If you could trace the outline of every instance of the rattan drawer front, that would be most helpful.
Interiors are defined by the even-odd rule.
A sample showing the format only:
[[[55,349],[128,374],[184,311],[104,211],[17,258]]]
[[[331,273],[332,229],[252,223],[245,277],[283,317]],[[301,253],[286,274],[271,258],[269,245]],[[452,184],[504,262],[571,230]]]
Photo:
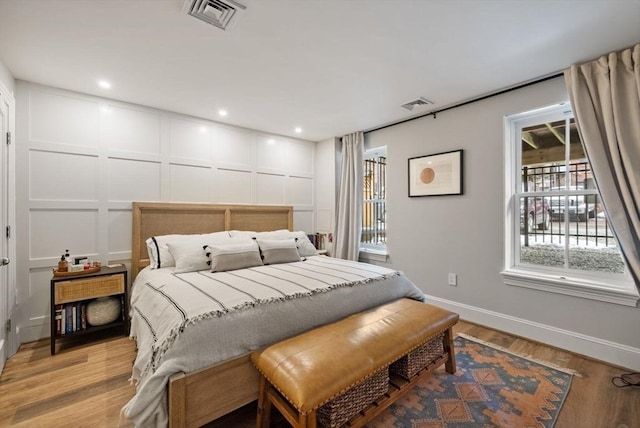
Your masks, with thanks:
[[[55,294],[54,296],[55,304],[59,304],[100,297],[124,293],[125,289],[124,276],[120,274],[83,279],[76,279],[67,281],[63,281],[55,283]]]

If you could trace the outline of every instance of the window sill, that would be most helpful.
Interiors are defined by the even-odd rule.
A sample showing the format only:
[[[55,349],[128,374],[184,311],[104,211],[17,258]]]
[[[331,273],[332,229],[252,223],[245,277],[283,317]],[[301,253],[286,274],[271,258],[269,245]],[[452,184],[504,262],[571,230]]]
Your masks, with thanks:
[[[595,280],[581,279],[517,269],[510,269],[502,272],[505,284],[572,296],[616,304],[627,306],[636,307],[640,298],[635,290],[629,287],[625,287],[622,283],[603,282]]]
[[[384,250],[378,250],[363,248],[361,248],[359,252],[359,260],[366,261],[387,262],[388,253]]]

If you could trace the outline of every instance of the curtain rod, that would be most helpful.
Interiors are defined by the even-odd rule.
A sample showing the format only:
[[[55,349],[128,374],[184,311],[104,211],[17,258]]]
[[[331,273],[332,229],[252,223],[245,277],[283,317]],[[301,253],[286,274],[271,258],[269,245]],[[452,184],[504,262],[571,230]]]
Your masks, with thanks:
[[[536,84],[562,76],[563,76],[564,72],[556,72],[556,73],[531,81],[509,88],[472,99],[447,107],[417,116],[368,130],[362,132],[364,134],[377,131],[384,129],[428,116],[433,116],[435,120],[437,114],[449,110],[460,107],[512,91]]]

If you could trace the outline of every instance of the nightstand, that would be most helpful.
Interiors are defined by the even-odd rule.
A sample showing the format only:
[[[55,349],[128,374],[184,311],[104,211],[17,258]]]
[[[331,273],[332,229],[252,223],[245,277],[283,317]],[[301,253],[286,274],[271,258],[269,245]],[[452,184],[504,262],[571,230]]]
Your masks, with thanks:
[[[97,272],[74,276],[58,277],[54,276],[51,280],[51,298],[50,302],[51,316],[51,356],[56,353],[56,340],[87,335],[108,329],[122,328],[123,333],[127,337],[129,329],[127,283],[127,268],[123,265],[115,267],[103,267]],[[91,326],[86,320],[86,305],[96,298],[112,296],[120,298],[120,312],[116,320],[105,325]],[[63,323],[65,328],[61,329]]]

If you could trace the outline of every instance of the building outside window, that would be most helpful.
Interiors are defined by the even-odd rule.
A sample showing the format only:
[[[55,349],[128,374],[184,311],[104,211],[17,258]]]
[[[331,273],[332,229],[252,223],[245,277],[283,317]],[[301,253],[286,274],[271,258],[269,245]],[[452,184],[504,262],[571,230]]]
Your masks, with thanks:
[[[363,193],[362,227],[361,238],[361,250],[367,251],[373,253],[385,253],[387,240],[386,219],[386,147],[382,147],[365,151],[364,156]]]
[[[609,226],[593,176],[569,104],[563,104],[510,116],[505,119],[506,222],[505,269],[505,283],[634,306],[638,295],[620,253],[616,240]]]

